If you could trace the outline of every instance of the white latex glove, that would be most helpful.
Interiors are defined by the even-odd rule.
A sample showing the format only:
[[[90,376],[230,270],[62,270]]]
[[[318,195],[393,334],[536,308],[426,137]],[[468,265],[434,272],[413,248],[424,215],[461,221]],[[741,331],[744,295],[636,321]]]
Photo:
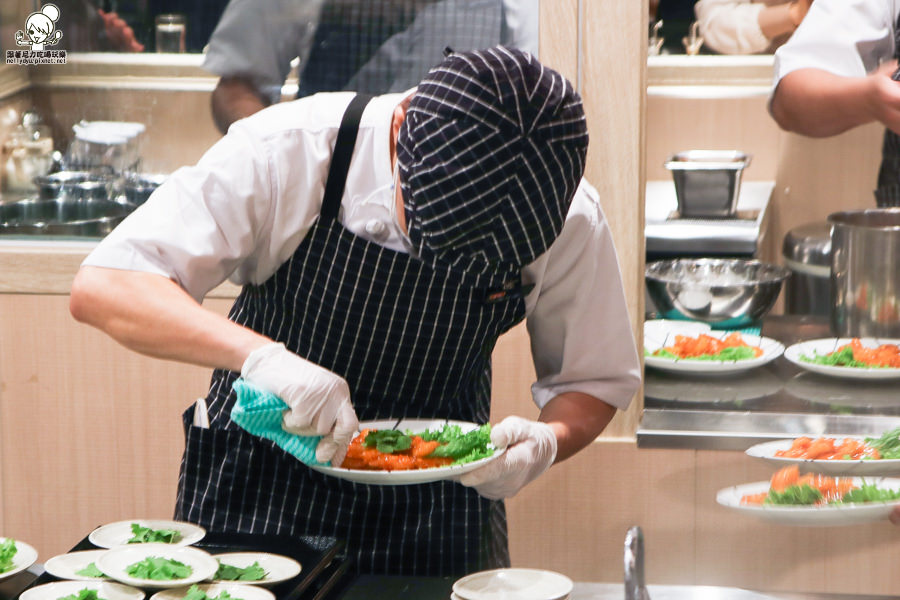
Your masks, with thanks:
[[[480,468],[460,476],[459,481],[463,485],[475,488],[481,496],[491,499],[499,499],[512,497],[522,488],[549,468],[554,462],[557,452],[557,439],[551,427],[545,423],[529,420],[515,416],[509,416],[491,430],[491,443],[498,448],[507,448],[501,457]]]
[[[288,432],[305,436],[323,436],[316,449],[316,459],[323,463],[331,462],[335,466],[341,465],[349,443],[358,430],[359,423],[351,403],[349,387],[346,381],[338,375],[287,350],[283,344],[273,342],[250,352],[242,367],[241,374],[244,379],[280,397],[291,408],[283,413],[282,428]]]

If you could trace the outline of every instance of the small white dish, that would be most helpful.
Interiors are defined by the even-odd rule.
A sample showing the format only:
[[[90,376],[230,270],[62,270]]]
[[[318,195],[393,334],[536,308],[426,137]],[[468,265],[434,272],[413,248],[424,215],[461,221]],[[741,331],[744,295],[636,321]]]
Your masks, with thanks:
[[[776,359],[784,353],[784,346],[775,339],[740,333],[746,345],[762,348],[762,354],[758,357],[732,361],[722,361],[679,359],[666,357],[645,355],[644,360],[646,365],[655,368],[675,373],[703,374],[707,375],[728,374],[750,370],[764,365]],[[645,333],[644,348],[651,353],[675,342],[675,333],[669,336],[649,338]],[[734,332],[731,331],[700,332],[685,334],[693,337],[703,333],[722,339]]]
[[[811,358],[817,355],[826,355],[851,342],[853,338],[823,338],[800,342],[789,346],[784,352],[785,358],[797,366],[808,371],[830,376],[850,379],[881,380],[895,379],[900,378],[900,368],[869,368],[823,365],[802,360],[803,356]],[[870,338],[862,337],[859,342],[865,347],[874,348],[883,344],[889,344],[900,345],[900,340],[891,338]]]
[[[246,585],[242,583],[229,582],[196,584],[202,590],[211,598],[215,598],[223,592],[227,592],[235,600],[275,600],[275,595],[270,591],[264,588]],[[149,600],[182,600],[188,592],[191,586],[185,586],[177,588],[172,588],[157,592],[151,596]]]
[[[100,581],[110,579],[106,576],[100,577],[92,577],[78,574],[78,572],[86,568],[92,563],[96,565],[97,561],[107,550],[84,550],[58,555],[47,560],[44,564],[44,568],[46,572],[60,579],[80,581]]]
[[[115,522],[98,527],[89,534],[88,539],[94,545],[103,548],[110,548],[121,545],[125,545],[134,536],[131,527],[134,522],[143,527],[148,527],[155,530],[170,529],[178,531],[180,535],[180,539],[170,545],[181,546],[190,545],[202,540],[205,535],[205,529],[197,525],[187,522],[168,520],[140,519]]]
[[[17,574],[26,569],[36,562],[38,555],[37,551],[33,547],[26,543],[19,540],[14,540],[16,547],[16,552],[12,560],[12,567],[4,572],[0,573],[0,580],[10,577]],[[4,542],[11,538],[0,537],[0,542]]]
[[[75,594],[76,596],[82,589],[97,590],[98,597],[104,600],[141,600],[145,597],[145,593],[139,589],[119,583],[107,581],[58,581],[37,586],[28,589],[21,593],[18,600],[57,600],[63,597]]]
[[[508,600],[512,598],[519,600],[560,600],[568,597],[574,587],[571,579],[559,573],[538,569],[508,568],[477,572],[457,580],[453,585],[452,590],[454,594],[463,600]]]
[[[213,555],[215,559],[221,563],[241,568],[247,568],[255,562],[259,563],[260,567],[266,572],[266,576],[263,580],[246,581],[242,580],[236,581],[213,579],[214,582],[228,582],[249,585],[269,585],[288,580],[298,575],[301,571],[301,564],[290,557],[275,554],[256,552],[233,552]]]
[[[214,557],[206,551],[188,546],[179,546],[161,543],[145,543],[120,546],[108,550],[97,560],[97,567],[111,578],[126,584],[144,588],[172,588],[199,582],[213,577],[218,568],[218,563]],[[156,580],[133,577],[127,573],[128,567],[149,557],[159,557],[180,562],[190,567],[192,571],[189,577],[167,580]]]
[[[717,502],[721,505],[758,518],[778,524],[800,526],[836,526],[861,524],[887,520],[891,512],[900,505],[900,499],[887,502],[874,502],[812,506],[782,506],[741,504],[743,496],[764,493],[769,490],[770,482],[766,481],[734,486],[720,490],[717,494]],[[884,489],[900,489],[900,479],[874,478],[852,478],[857,486],[864,481]]]
[[[900,459],[813,459],[776,456],[776,452],[789,450],[793,443],[794,439],[784,439],[756,444],[744,452],[750,457],[760,458],[780,467],[796,463],[805,472],[813,472],[835,476],[893,476],[900,475]],[[834,438],[838,443],[846,437],[863,441],[865,436],[842,435],[838,436],[820,436],[810,435],[809,438],[826,437]]]

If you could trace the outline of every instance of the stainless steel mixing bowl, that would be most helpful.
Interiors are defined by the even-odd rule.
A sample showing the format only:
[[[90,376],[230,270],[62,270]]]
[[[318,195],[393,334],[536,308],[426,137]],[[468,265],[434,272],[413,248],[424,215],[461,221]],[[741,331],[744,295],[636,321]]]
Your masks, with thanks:
[[[48,235],[102,237],[108,233],[131,212],[135,209],[135,205],[126,202],[85,198],[69,198],[65,196],[52,200],[30,199],[0,204],[0,235]]]
[[[648,293],[664,318],[684,317],[709,323],[726,323],[731,327],[746,326],[759,320],[772,308],[790,271],[784,267],[755,260],[701,258],[664,260],[651,263],[646,267],[645,276]]]

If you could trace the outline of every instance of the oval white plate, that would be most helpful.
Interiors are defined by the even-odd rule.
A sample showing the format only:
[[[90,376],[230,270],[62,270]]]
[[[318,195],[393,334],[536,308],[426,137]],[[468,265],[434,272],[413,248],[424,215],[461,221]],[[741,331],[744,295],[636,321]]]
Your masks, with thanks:
[[[677,359],[652,356],[644,356],[645,364],[655,368],[677,373],[712,374],[732,373],[749,370],[766,364],[779,357],[784,351],[784,346],[776,340],[770,338],[741,333],[742,338],[748,345],[761,347],[763,353],[759,357],[743,360],[726,362],[684,359]],[[674,334],[667,338],[650,340],[645,336],[644,346],[648,351],[652,352],[666,345],[674,343]],[[731,331],[714,331],[705,333],[721,339],[732,333]],[[696,332],[687,335],[697,336]]]
[[[237,552],[216,554],[213,556],[221,563],[245,569],[256,561],[266,573],[266,577],[262,580],[250,581],[232,581],[213,579],[214,582],[228,582],[249,585],[269,585],[290,579],[302,572],[300,563],[289,557],[275,554],[256,552]]]
[[[4,579],[12,576],[26,569],[36,562],[38,555],[37,551],[31,546],[26,543],[19,540],[15,540],[16,547],[16,551],[12,561],[12,568],[4,572],[0,573],[0,579]],[[8,538],[0,537],[0,541],[5,542]]]
[[[311,466],[310,468],[325,474],[358,483],[377,485],[404,485],[425,483],[453,479],[464,473],[474,470],[500,457],[505,449],[497,449],[492,456],[466,464],[415,470],[389,471],[357,470],[326,466]],[[395,427],[401,431],[409,430],[416,433],[431,429],[437,429],[446,424],[460,425],[464,433],[480,426],[473,423],[435,419],[404,419]],[[360,423],[360,429],[393,429],[397,420],[379,420]]]
[[[207,552],[197,548],[160,543],[147,543],[121,546],[110,549],[98,559],[97,567],[111,578],[130,585],[143,588],[171,588],[196,583],[211,578],[218,569],[218,563],[214,557]],[[126,568],[150,556],[160,557],[181,562],[193,568],[191,576],[186,578],[167,580],[155,580],[136,578],[127,574]]]
[[[745,484],[720,490],[717,494],[717,502],[721,505],[767,521],[786,525],[809,526],[836,526],[869,523],[887,519],[892,510],[900,505],[900,501],[863,503],[819,506],[781,506],[741,505],[741,498],[746,495],[763,493],[769,490],[770,482],[766,481]],[[900,479],[893,479],[873,477],[864,479],[868,483],[874,483],[881,488],[900,489]],[[853,478],[858,486],[862,478]]]
[[[108,581],[61,581],[40,585],[26,590],[20,595],[19,600],[57,600],[62,597],[78,593],[84,589],[96,590],[99,597],[105,600],[141,600],[146,596],[143,591],[130,586]]]
[[[785,358],[799,367],[814,372],[835,377],[876,380],[900,378],[900,368],[864,368],[822,365],[804,361],[799,358],[803,355],[811,357],[817,353],[823,355],[834,351],[839,347],[852,341],[852,338],[825,338],[821,339],[809,340],[790,345],[784,352]],[[900,340],[885,338],[860,338],[861,343],[867,347],[876,347],[882,344],[900,344]]]
[[[96,565],[98,558],[106,552],[105,550],[87,550],[72,552],[55,556],[47,560],[44,564],[44,568],[47,573],[61,579],[81,581],[101,581],[110,578],[106,577],[91,577],[77,574],[77,572],[87,567],[92,562]]]
[[[236,600],[275,600],[275,595],[271,592],[263,588],[231,582],[219,583],[198,584],[198,587],[206,593],[209,597],[214,598],[220,595],[224,590]],[[150,600],[182,600],[189,590],[191,586],[185,586],[177,588],[169,589],[157,592],[151,596]]]
[[[900,475],[900,459],[857,460],[839,459],[814,459],[794,458],[775,456],[776,452],[790,449],[794,439],[785,439],[757,444],[746,450],[748,456],[764,459],[781,467],[791,464],[797,464],[802,470],[831,475],[856,476],[883,476]],[[830,437],[839,441],[848,438],[864,440],[866,436],[852,436],[848,435],[834,436],[809,435],[814,439],[818,437]]]
[[[464,600],[505,600],[512,598],[519,600],[557,600],[567,597],[573,589],[572,579],[556,572],[537,569],[509,568],[478,572],[464,577],[456,581],[452,586],[453,593]]]
[[[173,529],[181,533],[181,540],[170,545],[179,546],[186,546],[202,540],[206,532],[202,527],[186,522],[167,520],[141,519],[134,519],[125,521],[114,522],[97,528],[89,534],[88,540],[96,546],[103,548],[109,548],[126,544],[134,536],[131,527],[132,523],[136,523],[142,526],[157,530],[162,529]]]

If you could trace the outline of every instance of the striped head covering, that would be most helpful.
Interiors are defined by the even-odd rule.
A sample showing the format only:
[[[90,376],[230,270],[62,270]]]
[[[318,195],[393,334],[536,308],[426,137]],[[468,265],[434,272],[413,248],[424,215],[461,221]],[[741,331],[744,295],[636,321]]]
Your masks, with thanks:
[[[447,266],[484,280],[505,282],[547,250],[559,234],[584,169],[588,138],[581,98],[566,79],[525,52],[500,46],[472,52],[452,53],[424,77],[411,101],[397,139],[398,166],[410,241],[422,260]]]

